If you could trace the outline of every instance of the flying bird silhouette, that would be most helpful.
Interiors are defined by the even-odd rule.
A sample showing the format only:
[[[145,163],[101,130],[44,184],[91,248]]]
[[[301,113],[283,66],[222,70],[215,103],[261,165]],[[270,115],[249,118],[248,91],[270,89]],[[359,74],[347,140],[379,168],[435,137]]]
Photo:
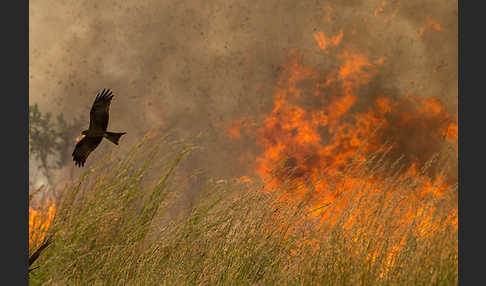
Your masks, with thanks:
[[[89,155],[101,142],[103,138],[105,138],[117,145],[119,140],[122,135],[126,134],[126,132],[116,133],[107,131],[107,129],[109,118],[109,109],[113,95],[109,89],[103,89],[103,91],[97,95],[90,111],[90,122],[88,130],[85,130],[80,134],[85,135],[76,145],[72,154],[75,165],[80,167],[84,166],[86,160]]]

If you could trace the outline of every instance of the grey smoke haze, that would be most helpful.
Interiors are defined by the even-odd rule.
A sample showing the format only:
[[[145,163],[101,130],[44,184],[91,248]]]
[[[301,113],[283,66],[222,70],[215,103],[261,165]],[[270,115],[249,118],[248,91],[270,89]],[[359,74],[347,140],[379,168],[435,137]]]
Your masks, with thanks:
[[[304,64],[311,65],[324,71],[337,65],[336,60],[325,56],[318,46],[313,34],[320,31],[332,36],[343,30],[343,44],[348,49],[367,53],[373,59],[382,57],[387,59],[375,81],[380,89],[392,89],[398,94],[413,93],[418,96],[439,98],[454,113],[457,108],[457,1],[374,1],[341,0],[337,1],[301,1],[287,0],[241,1],[222,0],[208,1],[46,1],[30,0],[30,103],[38,103],[41,111],[62,112],[69,118],[83,114],[88,119],[89,109],[96,94],[102,88],[111,88],[115,94],[110,113],[110,130],[127,132],[122,144],[130,145],[151,128],[177,128],[180,135],[187,136],[203,132],[207,151],[193,160],[196,167],[210,166],[219,177],[237,175],[242,167],[231,163],[236,150],[241,150],[242,142],[229,142],[224,132],[232,118],[267,114],[272,107],[274,89],[281,65],[287,61],[290,50],[295,48],[304,55]],[[439,32],[433,29],[433,23],[441,24]]]

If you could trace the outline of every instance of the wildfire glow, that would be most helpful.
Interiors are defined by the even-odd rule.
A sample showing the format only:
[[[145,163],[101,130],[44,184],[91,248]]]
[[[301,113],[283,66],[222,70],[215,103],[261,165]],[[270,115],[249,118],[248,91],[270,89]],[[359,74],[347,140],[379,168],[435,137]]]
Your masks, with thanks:
[[[42,209],[36,209],[32,207],[29,207],[29,248],[38,247],[42,243],[47,231],[52,223],[56,211],[56,207],[54,203],[48,202],[46,208]]]
[[[289,175],[297,189],[285,197],[290,201],[302,198],[311,191],[314,200],[310,210],[318,220],[327,225],[334,225],[338,217],[348,212],[343,227],[365,234],[369,225],[360,225],[363,216],[370,218],[378,207],[378,203],[370,199],[382,196],[387,201],[395,200],[396,194],[407,199],[395,202],[395,206],[388,215],[398,218],[394,229],[406,231],[411,228],[418,237],[426,237],[439,230],[439,225],[457,228],[457,208],[453,208],[447,218],[436,218],[434,214],[438,207],[423,203],[433,199],[437,200],[454,188],[454,175],[421,171],[431,157],[445,144],[457,145],[457,115],[451,115],[437,98],[423,98],[413,94],[392,95],[378,91],[370,96],[366,104],[360,102],[359,91],[373,80],[387,61],[383,58],[370,58],[366,53],[352,52],[344,48],[331,53],[329,47],[340,47],[343,30],[337,35],[328,39],[322,31],[313,35],[317,44],[326,56],[333,55],[340,64],[325,74],[313,67],[302,65],[302,55],[294,50],[284,67],[273,93],[274,102],[273,108],[258,128],[252,132],[264,150],[255,160],[255,172],[265,183],[265,191],[283,191],[280,186]],[[353,162],[365,162],[373,154],[377,153],[390,140],[394,147],[388,156],[390,163],[405,154],[401,164],[402,171],[397,179],[408,183],[408,189],[395,187],[385,190],[379,187],[386,185],[387,177],[379,172],[365,176],[350,174],[343,180],[344,170]],[[394,253],[400,250],[405,242],[405,237],[399,236],[392,239],[397,243],[392,246],[386,264],[392,266]],[[234,139],[240,138],[240,129],[249,127],[236,119],[227,134]],[[317,97],[321,104],[311,108],[305,108],[298,104],[304,96]],[[273,170],[283,162],[289,171],[286,178],[280,177]],[[375,10],[375,17],[384,12],[383,7]],[[440,26],[428,21],[433,29],[440,30]],[[375,259],[377,253],[370,253],[370,259]],[[306,87],[300,87],[299,83],[306,81]],[[396,15],[397,7],[391,15]]]
[[[337,35],[333,37],[327,38],[323,32],[319,32],[315,34],[314,33],[314,37],[318,43],[319,46],[323,52],[327,54],[328,52],[327,47],[330,46],[338,46],[342,39],[343,35],[343,30],[341,30]]]
[[[439,101],[433,98],[422,98],[409,94],[397,99],[377,94],[372,105],[360,112],[350,112],[357,102],[357,90],[371,80],[376,72],[377,65],[368,60],[365,56],[345,52],[337,56],[344,61],[336,72],[330,75],[335,77],[324,79],[328,86],[330,82],[338,83],[333,88],[336,94],[321,94],[318,88],[323,86],[318,79],[318,75],[312,68],[301,66],[299,56],[295,55],[286,66],[286,70],[276,88],[274,108],[266,118],[263,127],[259,129],[260,142],[264,147],[264,153],[256,159],[256,173],[266,181],[272,181],[274,167],[287,158],[287,167],[294,168],[293,176],[304,180],[316,181],[322,171],[327,169],[326,174],[336,175],[353,160],[366,160],[366,155],[376,151],[388,139],[397,140],[397,148],[401,151],[412,151],[418,154],[409,154],[410,169],[406,174],[417,174],[417,165],[426,163],[420,158],[422,149],[432,145],[430,141],[439,143],[444,137],[454,143],[457,137],[457,119],[450,115]],[[296,89],[296,82],[307,78],[314,79],[316,87],[313,95],[322,97],[322,108],[314,110],[307,110],[293,103],[292,99],[300,96],[303,91]],[[344,186],[329,193],[330,182],[320,181],[315,192],[328,195],[322,197],[322,204],[330,203],[334,199],[332,193],[340,193],[364,183],[358,178],[349,178]],[[425,188],[418,193],[440,193],[444,187],[439,182],[442,178],[431,178],[420,175],[418,179]],[[327,136],[323,139],[322,130],[326,130]],[[273,188],[277,186],[269,184],[267,188]],[[371,136],[373,141],[366,142]],[[374,130],[380,125],[380,130]]]

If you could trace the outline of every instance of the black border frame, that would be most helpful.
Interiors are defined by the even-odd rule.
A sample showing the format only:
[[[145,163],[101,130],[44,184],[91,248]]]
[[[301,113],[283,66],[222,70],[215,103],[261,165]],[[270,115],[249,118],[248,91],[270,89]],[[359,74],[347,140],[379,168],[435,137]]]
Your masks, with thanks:
[[[482,1],[466,1],[458,0],[459,44],[458,102],[459,128],[459,188],[458,195],[459,217],[459,285],[479,285],[484,284],[486,243],[486,237],[483,233],[484,223],[483,219],[486,208],[484,191],[480,188],[484,185],[484,168],[482,164],[486,159],[484,153],[484,141],[479,138],[478,133],[485,132],[483,128],[477,124],[484,123],[483,115],[485,115],[484,106],[478,102],[483,96],[484,70],[485,66],[484,61],[485,45],[481,41],[485,33],[481,31],[484,27],[484,9],[477,7]]]
[[[29,75],[29,0],[9,1],[3,3],[1,20],[2,36],[3,72],[2,83],[3,87],[1,120],[2,124],[1,140],[2,146],[2,172],[4,181],[2,190],[3,206],[0,215],[3,219],[3,228],[1,248],[7,254],[2,256],[3,260],[1,272],[2,276],[1,280],[3,285],[28,285],[28,171],[28,153],[28,119],[29,87],[28,83]]]

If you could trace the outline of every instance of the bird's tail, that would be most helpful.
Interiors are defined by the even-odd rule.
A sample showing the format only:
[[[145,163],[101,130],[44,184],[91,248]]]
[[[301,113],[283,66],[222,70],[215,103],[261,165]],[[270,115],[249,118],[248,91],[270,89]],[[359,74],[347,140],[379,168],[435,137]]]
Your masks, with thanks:
[[[105,132],[104,137],[113,143],[117,145],[118,145],[119,140],[122,135],[126,134],[126,132],[117,133],[115,132]]]

